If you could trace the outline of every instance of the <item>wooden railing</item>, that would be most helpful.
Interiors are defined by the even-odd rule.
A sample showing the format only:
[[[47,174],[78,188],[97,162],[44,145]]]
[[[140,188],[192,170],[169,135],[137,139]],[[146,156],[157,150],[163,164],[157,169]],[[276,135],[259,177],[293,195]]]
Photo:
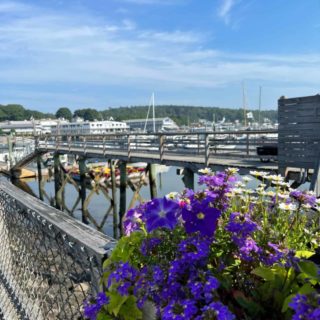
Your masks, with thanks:
[[[256,152],[257,147],[263,145],[273,145],[277,144],[277,130],[265,130],[263,131],[239,131],[217,132],[195,133],[164,133],[152,134],[130,133],[108,134],[80,135],[49,135],[39,136],[36,148],[51,151],[60,151],[73,152],[81,150],[85,154],[87,153],[105,156],[110,154],[114,155],[125,156],[129,159],[134,156],[151,157],[161,162],[172,156],[182,156],[202,162],[207,165],[210,163],[210,159],[216,157],[255,158],[259,158]]]

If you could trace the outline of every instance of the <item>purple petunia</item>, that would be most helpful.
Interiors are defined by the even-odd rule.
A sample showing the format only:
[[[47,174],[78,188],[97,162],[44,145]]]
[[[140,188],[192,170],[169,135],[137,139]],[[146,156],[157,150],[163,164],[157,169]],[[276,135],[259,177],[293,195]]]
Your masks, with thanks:
[[[124,233],[127,237],[128,236],[133,232],[140,229],[142,213],[143,213],[143,207],[141,204],[141,206],[134,209],[130,209],[126,214],[123,221],[123,227]]]
[[[158,228],[167,228],[171,230],[177,225],[178,218],[179,214],[179,208],[180,210],[179,204],[175,201],[165,198],[157,198],[147,203],[146,203],[144,216],[145,220],[146,226],[147,231],[150,232]]]
[[[184,221],[185,231],[190,234],[191,233],[198,232],[202,235],[212,237],[216,229],[218,219],[221,215],[221,211],[217,209],[210,206],[210,204],[201,202],[195,200],[191,205],[191,211],[187,208],[182,208],[182,217]]]

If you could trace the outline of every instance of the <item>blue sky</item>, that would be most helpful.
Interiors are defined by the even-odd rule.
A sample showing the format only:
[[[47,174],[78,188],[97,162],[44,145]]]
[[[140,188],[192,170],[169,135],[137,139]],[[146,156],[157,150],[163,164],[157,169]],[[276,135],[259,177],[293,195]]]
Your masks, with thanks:
[[[108,107],[149,104],[151,93],[155,92],[156,104],[169,104],[215,106],[237,108],[242,106],[242,83],[245,83],[248,105],[257,108],[259,87],[262,86],[262,107],[266,109],[276,108],[278,99],[282,94],[290,97],[316,94],[320,92],[320,0],[115,0],[0,0],[0,104],[19,103],[29,108],[54,113],[60,106],[67,106],[72,110],[88,107],[104,110]]]

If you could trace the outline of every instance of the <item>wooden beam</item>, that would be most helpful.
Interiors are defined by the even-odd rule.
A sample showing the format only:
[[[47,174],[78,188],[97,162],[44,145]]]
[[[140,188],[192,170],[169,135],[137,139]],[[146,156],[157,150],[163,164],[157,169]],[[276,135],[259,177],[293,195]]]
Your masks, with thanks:
[[[60,163],[59,155],[60,154],[56,153],[54,155],[54,177],[55,195],[55,207],[60,210],[61,210],[61,200],[59,197],[59,191],[61,186]]]
[[[126,212],[126,201],[127,173],[127,167],[126,169],[127,163],[125,162],[121,162],[119,166],[120,172],[120,199],[119,218],[119,225],[120,235],[124,234],[123,233],[122,226],[122,221],[123,217]]]
[[[157,191],[156,174],[156,165],[154,164],[149,163],[148,166],[149,181],[150,191],[150,195],[151,199],[156,198],[157,196]]]
[[[111,204],[112,202],[113,212],[113,236],[116,240],[118,237],[118,223],[117,210],[116,191],[116,183],[115,168],[112,160],[109,160],[110,171],[111,175],[112,194]]]
[[[183,179],[182,179],[186,188],[188,188],[194,190],[194,173],[191,169],[187,168],[184,168],[183,173]]]
[[[79,160],[79,164],[80,184],[80,194],[82,213],[82,221],[83,223],[88,224],[89,223],[87,218],[85,206],[86,196],[86,172],[87,170],[85,160],[86,160],[85,157],[81,157]]]

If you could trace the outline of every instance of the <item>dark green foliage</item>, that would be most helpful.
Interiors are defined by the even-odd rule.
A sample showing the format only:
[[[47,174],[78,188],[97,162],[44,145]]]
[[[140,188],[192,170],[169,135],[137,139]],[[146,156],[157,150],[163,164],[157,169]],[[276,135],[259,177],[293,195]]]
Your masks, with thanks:
[[[33,117],[34,119],[49,118],[53,118],[55,117],[51,114],[42,113],[42,112],[25,109],[22,105],[16,104],[9,104],[7,105],[0,105],[0,121],[12,120],[15,121],[28,120]]]
[[[210,121],[220,121],[224,118],[228,121],[234,122],[236,120],[243,121],[244,114],[243,109],[233,109],[213,107],[180,106],[172,105],[155,106],[155,111],[156,117],[170,117],[179,125],[185,125],[189,123],[196,122],[200,119],[204,119]],[[148,106],[133,106],[131,107],[127,107],[111,108],[101,112],[104,119],[112,117],[116,120],[139,119],[145,119],[148,111]],[[264,118],[269,118],[273,123],[277,121],[277,110],[265,110],[261,112],[261,121]],[[247,110],[253,112],[254,121],[258,121],[258,110]]]
[[[58,109],[55,115],[56,118],[62,118],[66,119],[70,121],[72,120],[72,113],[69,108],[63,107],[62,107]]]
[[[85,120],[91,121],[98,120],[102,120],[102,116],[101,113],[94,109],[88,108],[84,109],[81,109],[75,110],[74,115],[75,116],[83,118]]]

